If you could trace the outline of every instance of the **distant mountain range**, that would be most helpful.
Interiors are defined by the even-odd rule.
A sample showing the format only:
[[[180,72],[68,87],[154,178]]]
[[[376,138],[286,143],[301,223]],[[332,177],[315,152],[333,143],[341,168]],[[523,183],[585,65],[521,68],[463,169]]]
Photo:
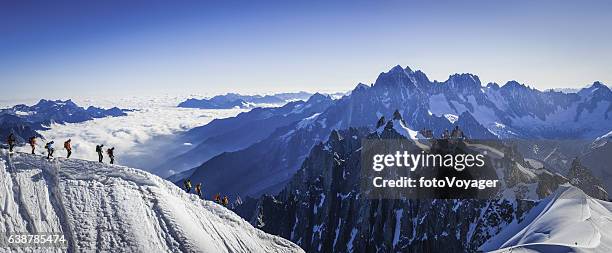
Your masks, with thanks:
[[[491,82],[484,87],[477,76],[470,74],[453,74],[444,82],[430,81],[423,72],[397,66],[387,72],[381,73],[373,85],[359,84],[350,94],[340,98],[318,112],[300,115],[301,119],[294,118],[294,122],[277,127],[267,136],[238,150],[227,152],[217,150],[209,153],[222,152],[187,173],[183,173],[181,178],[173,178],[177,183],[186,178],[203,182],[210,191],[244,196],[248,195],[257,197],[265,193],[275,193],[282,189],[298,169],[314,145],[327,139],[332,130],[354,127],[376,128],[376,122],[382,117],[391,118],[395,109],[404,118],[408,128],[416,130],[430,129],[435,136],[440,136],[443,131],[459,125],[470,138],[486,139],[509,138],[536,139],[577,139],[592,140],[612,130],[612,93],[608,87],[598,82],[575,93],[566,93],[551,91],[543,92],[511,80],[502,86]],[[199,149],[215,146],[211,144],[203,144]]]
[[[582,89],[583,88],[554,88],[552,89],[549,90],[560,92],[567,93],[576,93]],[[608,88],[612,88],[611,86],[607,85]],[[583,87],[585,88],[589,87],[587,86],[588,87]]]
[[[125,116],[129,110],[115,107],[108,109],[104,109],[92,106],[85,108],[79,106],[70,100],[48,100],[42,99],[37,103],[31,106],[23,104],[17,105],[10,108],[0,110],[0,136],[6,136],[12,132],[17,136],[18,141],[22,142],[31,136],[41,136],[35,131],[46,129],[46,127],[53,123],[63,124],[64,123],[77,123],[82,122],[96,118]]]
[[[182,143],[193,143],[195,147],[188,151],[169,159],[163,164],[154,169],[162,175],[164,171],[172,170],[181,171],[194,168],[211,158],[224,152],[229,152],[239,150],[261,141],[266,138],[278,128],[292,124],[296,121],[313,116],[315,114],[324,110],[334,102],[330,97],[318,93],[311,96],[308,100],[304,101],[300,100],[288,103],[280,107],[255,108],[248,112],[241,113],[235,117],[222,119],[216,119],[206,125],[192,129],[181,136],[178,141]]]
[[[301,92],[291,93],[280,93],[272,95],[242,95],[234,93],[228,93],[224,95],[218,95],[208,99],[199,99],[191,98],[179,104],[178,107],[189,108],[212,109],[250,108],[257,107],[258,105],[267,104],[274,104],[278,105],[297,100],[306,100],[314,94],[302,91]],[[342,93],[329,94],[335,96],[341,96]]]

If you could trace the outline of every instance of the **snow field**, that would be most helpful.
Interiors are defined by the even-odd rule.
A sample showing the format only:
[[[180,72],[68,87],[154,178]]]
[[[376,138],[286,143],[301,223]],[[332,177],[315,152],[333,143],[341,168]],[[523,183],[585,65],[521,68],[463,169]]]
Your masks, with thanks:
[[[68,244],[68,251],[143,252],[303,252],[298,246],[280,237],[269,235],[257,229],[229,210],[213,202],[198,199],[196,195],[186,193],[171,183],[149,173],[136,169],[83,160],[58,158],[49,161],[41,156],[18,153],[9,156],[2,152],[0,161],[0,236],[16,233],[33,234],[47,232],[64,234]],[[0,252],[20,252],[39,251],[54,252],[54,248],[9,248],[0,244]]]

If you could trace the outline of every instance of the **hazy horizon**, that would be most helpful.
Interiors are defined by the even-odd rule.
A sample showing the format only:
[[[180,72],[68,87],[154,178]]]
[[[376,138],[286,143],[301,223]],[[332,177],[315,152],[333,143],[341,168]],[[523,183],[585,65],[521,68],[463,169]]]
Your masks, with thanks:
[[[306,3],[273,1],[265,2],[202,2],[182,3],[105,1],[101,2],[0,3],[0,84],[5,96],[1,100],[17,100],[40,98],[105,97],[172,94],[183,95],[194,94],[210,96],[230,92],[249,94],[302,91],[315,92],[351,91],[358,83],[372,84],[378,75],[397,65],[423,71],[432,80],[444,81],[453,73],[469,73],[478,75],[483,84],[495,82],[501,85],[512,79],[543,91],[552,88],[581,88],[599,80],[609,86],[612,82],[612,49],[608,42],[612,37],[612,16],[607,14],[612,8],[612,1],[575,2],[571,1],[520,1],[505,3],[483,1],[455,2],[385,1],[313,1]]]

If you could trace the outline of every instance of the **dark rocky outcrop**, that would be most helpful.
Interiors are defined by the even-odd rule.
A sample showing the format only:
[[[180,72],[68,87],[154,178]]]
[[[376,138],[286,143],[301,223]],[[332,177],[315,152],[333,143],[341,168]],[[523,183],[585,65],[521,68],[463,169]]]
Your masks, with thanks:
[[[534,205],[533,200],[519,200],[510,198],[491,200],[455,199],[451,200],[431,199],[410,200],[406,199],[367,199],[360,188],[360,157],[361,139],[371,136],[366,129],[351,128],[343,131],[332,131],[329,141],[315,145],[299,170],[279,194],[262,196],[251,219],[252,224],[267,232],[281,236],[293,241],[309,252],[370,252],[374,251],[391,252],[441,252],[474,251],[484,242],[514,220],[521,220],[526,211]],[[390,132],[393,128],[391,123],[380,136],[399,137]]]

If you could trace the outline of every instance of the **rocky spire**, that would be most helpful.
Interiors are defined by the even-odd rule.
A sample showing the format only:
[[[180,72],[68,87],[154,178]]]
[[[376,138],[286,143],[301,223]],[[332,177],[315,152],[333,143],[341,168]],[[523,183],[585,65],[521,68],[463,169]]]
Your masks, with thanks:
[[[333,129],[331,133],[329,139],[332,142],[338,142],[343,139],[342,138],[337,130]]]
[[[403,120],[401,113],[400,114],[399,110],[396,109],[393,114],[393,120]]]
[[[384,125],[385,123],[385,117],[383,116],[381,116],[376,125],[376,127],[377,129]]]

